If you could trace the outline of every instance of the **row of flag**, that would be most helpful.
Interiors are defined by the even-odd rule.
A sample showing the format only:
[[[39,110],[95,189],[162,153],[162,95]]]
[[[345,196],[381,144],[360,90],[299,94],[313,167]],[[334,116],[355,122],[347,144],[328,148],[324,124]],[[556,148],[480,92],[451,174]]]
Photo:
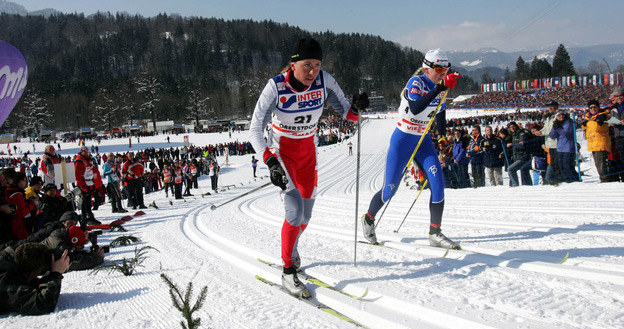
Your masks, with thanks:
[[[548,78],[523,80],[485,84],[481,85],[481,93],[496,91],[518,90],[527,89],[535,89],[552,88],[570,86],[583,86],[618,85],[624,85],[624,73],[610,73],[612,74],[581,76],[571,76]]]

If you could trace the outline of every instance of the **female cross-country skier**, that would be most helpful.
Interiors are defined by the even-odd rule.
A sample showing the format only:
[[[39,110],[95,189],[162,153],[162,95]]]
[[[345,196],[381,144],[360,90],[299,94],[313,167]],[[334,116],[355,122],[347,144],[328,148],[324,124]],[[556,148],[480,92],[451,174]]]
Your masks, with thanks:
[[[416,147],[442,97],[442,92],[449,88],[453,89],[460,75],[457,73],[447,74],[451,65],[445,52],[435,49],[427,52],[422,65],[422,76],[420,68],[416,73],[407,83],[403,91],[399,111],[401,115],[390,141],[386,162],[384,185],[381,190],[374,195],[370,203],[368,211],[362,218],[364,236],[370,243],[377,244],[374,220],[377,213],[383,205],[396,193],[403,171]],[[416,161],[426,174],[430,185],[431,195],[429,206],[430,210],[430,226],[429,237],[430,245],[437,247],[460,249],[459,245],[442,234],[440,229],[444,205],[444,179],[441,166],[431,138],[427,133],[415,156]],[[436,126],[442,136],[445,131],[445,104],[442,104],[436,116]]]
[[[285,218],[281,233],[283,269],[282,280],[283,286],[294,295],[308,298],[309,292],[296,276],[300,261],[297,249],[298,239],[309,223],[315,199],[317,180],[317,124],[326,101],[344,118],[353,121],[358,121],[358,110],[364,110],[368,105],[368,96],[364,93],[355,95],[351,105],[332,76],[321,70],[322,51],[319,43],[315,39],[307,38],[298,41],[289,64],[282,73],[270,79],[263,90],[255,107],[250,126],[250,139],[255,152],[263,155],[263,159],[269,169],[271,182],[282,189],[285,211]],[[271,126],[268,141],[264,139],[264,128],[271,121]]]

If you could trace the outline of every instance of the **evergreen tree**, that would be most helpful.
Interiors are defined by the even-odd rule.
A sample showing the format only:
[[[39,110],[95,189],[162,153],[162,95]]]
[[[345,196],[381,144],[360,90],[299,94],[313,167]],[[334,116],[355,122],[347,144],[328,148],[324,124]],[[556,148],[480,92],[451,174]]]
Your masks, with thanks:
[[[530,65],[523,60],[521,56],[519,56],[516,65],[515,75],[516,79],[521,80],[525,80],[530,78]]]
[[[546,59],[538,59],[536,56],[531,63],[530,70],[530,78],[535,79],[550,77],[552,76],[552,68],[551,66]]]
[[[483,84],[487,84],[495,82],[493,78],[492,79],[488,71],[484,71],[484,73],[482,75],[482,82]]]
[[[553,76],[566,76],[577,75],[574,69],[573,64],[568,53],[563,44],[560,44],[555,53],[553,60],[552,68],[552,72]]]

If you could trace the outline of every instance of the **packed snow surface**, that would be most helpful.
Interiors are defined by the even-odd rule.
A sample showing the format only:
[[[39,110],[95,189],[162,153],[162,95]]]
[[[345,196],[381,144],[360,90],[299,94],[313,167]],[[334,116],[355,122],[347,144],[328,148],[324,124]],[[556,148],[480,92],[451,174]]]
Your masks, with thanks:
[[[624,328],[624,191],[622,183],[598,183],[596,170],[580,131],[578,137],[583,146],[583,181],[557,186],[488,187],[458,190],[446,189],[443,233],[456,240],[468,251],[449,251],[428,247],[429,191],[425,190],[414,205],[398,233],[394,233],[412,205],[418,191],[402,184],[377,226],[377,239],[393,248],[354,243],[356,219],[364,213],[373,194],[382,187],[386,151],[397,117],[372,117],[362,123],[359,201],[356,212],[356,155],[349,156],[347,143],[352,140],[355,155],[357,137],[318,149],[318,193],[311,221],[298,246],[306,272],[355,296],[369,292],[361,301],[306,283],[315,298],[368,328]],[[180,328],[181,313],[173,307],[168,288],[159,275],[164,273],[184,290],[193,281],[193,299],[205,285],[208,293],[203,307],[193,315],[207,328],[352,328],[356,325],[304,303],[256,279],[255,274],[280,283],[280,271],[259,262],[257,258],[280,263],[280,234],[284,213],[279,189],[271,185],[219,207],[219,205],[268,182],[266,165],[259,165],[257,180],[252,177],[251,156],[218,157],[222,169],[218,193],[201,196],[210,191],[210,178],[201,176],[199,189],[183,200],[167,199],[163,191],[145,195],[146,205],[155,202],[159,209],[152,208],[124,225],[128,232],[105,232],[100,239],[103,244],[127,233],[141,238],[141,244],[115,248],[105,257],[108,261],[132,256],[136,247],[151,246],[146,262],[132,277],[116,272],[66,272],[56,311],[42,316],[3,315],[0,319],[1,328]],[[189,134],[191,144],[199,146],[234,140],[248,140],[247,132],[232,134]],[[146,147],[182,146],[183,135],[171,136],[171,144],[167,144],[163,135],[133,141],[131,151]],[[128,139],[101,141],[100,152],[128,150]],[[107,204],[94,213],[104,224],[118,218]],[[61,154],[76,154],[77,144],[62,144]],[[20,143],[21,150],[32,149],[32,143]],[[45,144],[36,144],[35,149],[40,156]],[[357,240],[363,239],[358,222]]]

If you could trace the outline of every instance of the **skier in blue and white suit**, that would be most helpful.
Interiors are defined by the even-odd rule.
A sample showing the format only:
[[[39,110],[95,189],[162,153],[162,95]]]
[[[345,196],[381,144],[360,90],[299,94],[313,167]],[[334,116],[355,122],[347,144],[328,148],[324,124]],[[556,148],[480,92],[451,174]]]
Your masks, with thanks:
[[[370,203],[368,211],[362,218],[364,236],[371,243],[377,244],[374,220],[377,213],[386,202],[395,194],[400,182],[401,176],[425,129],[442,98],[442,92],[449,88],[453,89],[460,75],[456,73],[447,74],[451,65],[445,52],[437,49],[426,52],[422,67],[407,83],[402,93],[399,111],[402,115],[392,136],[386,160],[385,177],[384,184],[381,190],[374,195]],[[429,238],[431,246],[459,249],[459,245],[455,243],[442,234],[440,228],[444,204],[444,179],[441,166],[431,138],[427,132],[414,158],[420,167],[426,172],[431,191],[430,208],[430,229]],[[435,118],[438,131],[443,135],[445,130],[445,104],[442,104]]]

